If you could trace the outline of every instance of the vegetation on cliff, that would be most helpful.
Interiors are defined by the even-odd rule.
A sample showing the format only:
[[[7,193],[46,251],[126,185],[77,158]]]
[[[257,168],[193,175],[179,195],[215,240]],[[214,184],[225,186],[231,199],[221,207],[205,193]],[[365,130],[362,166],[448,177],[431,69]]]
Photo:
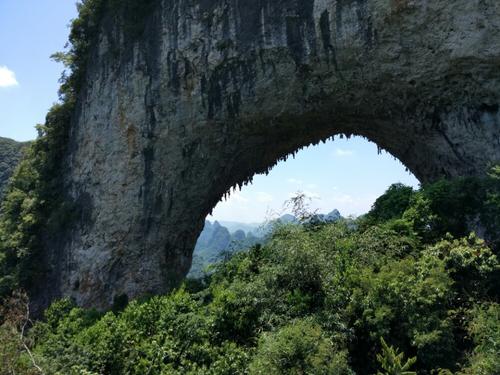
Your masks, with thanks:
[[[3,193],[7,185],[8,181],[13,173],[16,166],[19,162],[21,158],[22,154],[22,149],[27,143],[22,143],[9,139],[0,137],[0,200],[2,199]]]
[[[45,272],[43,268],[43,246],[61,234],[75,207],[65,197],[62,184],[63,160],[67,150],[69,128],[78,98],[87,73],[87,67],[90,61],[91,47],[97,39],[102,19],[107,12],[123,20],[124,33],[128,39],[135,37],[142,31],[145,23],[140,21],[145,17],[152,1],[141,2],[134,0],[121,1],[113,0],[83,0],[77,4],[79,17],[72,21],[67,52],[54,54],[54,59],[65,64],[67,70],[61,78],[60,101],[52,107],[46,117],[45,123],[37,126],[39,137],[27,149],[23,159],[14,173],[5,194],[0,215],[0,297],[6,296],[17,288],[31,289]]]
[[[134,302],[105,313],[80,309],[68,300],[57,301],[46,312],[44,321],[35,324],[25,341],[30,346],[35,363],[49,374],[370,374],[413,374],[497,374],[500,370],[500,306],[499,301],[500,265],[494,245],[464,231],[459,221],[468,219],[466,202],[478,202],[486,217],[497,220],[498,216],[486,214],[499,210],[500,174],[498,168],[489,179],[473,180],[486,191],[465,189],[472,181],[439,182],[417,191],[398,185],[392,186],[368,215],[355,221],[278,226],[269,241],[263,246],[258,245],[220,264],[212,275],[202,282],[189,281],[171,294]],[[25,350],[19,348],[16,356],[10,356],[9,366],[34,368]],[[15,330],[6,322],[0,331]],[[400,200],[406,204],[392,204]]]

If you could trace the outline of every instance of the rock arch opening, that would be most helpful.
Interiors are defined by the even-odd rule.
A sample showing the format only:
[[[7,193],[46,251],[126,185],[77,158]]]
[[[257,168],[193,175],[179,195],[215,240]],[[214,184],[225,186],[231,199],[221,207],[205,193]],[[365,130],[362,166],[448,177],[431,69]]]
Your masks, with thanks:
[[[236,187],[216,205],[211,215],[207,216],[203,230],[198,238],[193,255],[193,261],[188,277],[198,278],[204,275],[204,269],[209,265],[221,260],[232,253],[246,249],[254,244],[263,242],[271,229],[273,220],[297,221],[292,212],[291,207],[286,207],[286,202],[299,192],[307,197],[307,210],[315,214],[315,219],[329,221],[358,216],[368,212],[375,200],[379,196],[393,183],[402,183],[417,189],[420,181],[398,160],[388,153],[380,149],[373,143],[361,137],[344,138],[334,137],[317,145],[311,145],[294,153],[287,160],[281,161],[267,173],[254,176],[251,183],[240,188]]]
[[[443,177],[484,174],[490,163],[500,160],[500,76],[498,66],[500,55],[500,9],[493,0],[482,2],[458,1],[408,2],[395,6],[393,1],[288,0],[276,1],[264,0],[250,6],[241,1],[190,1],[156,1],[143,33],[135,42],[126,43],[120,25],[104,24],[90,56],[86,78],[69,132],[68,154],[65,158],[64,183],[68,195],[82,211],[61,245],[47,246],[51,281],[58,285],[42,302],[64,295],[73,297],[80,305],[102,308],[110,307],[115,297],[125,294],[131,298],[146,294],[166,292],[184,278],[190,266],[192,251],[209,212],[232,186],[241,185],[300,148],[340,134],[364,136],[399,159],[423,183]],[[475,23],[462,22],[473,14]]]

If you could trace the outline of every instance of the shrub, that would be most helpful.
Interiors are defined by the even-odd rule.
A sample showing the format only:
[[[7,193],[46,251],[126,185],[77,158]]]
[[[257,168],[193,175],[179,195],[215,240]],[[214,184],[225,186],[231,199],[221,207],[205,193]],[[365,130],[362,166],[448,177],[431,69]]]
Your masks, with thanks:
[[[264,334],[259,342],[256,354],[249,368],[249,374],[290,375],[310,374],[312,375],[335,374],[341,375],[354,374],[348,365],[346,352],[337,350],[332,343],[324,334],[318,325],[304,320],[298,320],[272,333]]]
[[[471,311],[473,318],[469,327],[469,331],[474,341],[475,347],[468,360],[469,364],[461,374],[474,375],[487,375],[500,373],[500,305],[495,303],[477,306]]]

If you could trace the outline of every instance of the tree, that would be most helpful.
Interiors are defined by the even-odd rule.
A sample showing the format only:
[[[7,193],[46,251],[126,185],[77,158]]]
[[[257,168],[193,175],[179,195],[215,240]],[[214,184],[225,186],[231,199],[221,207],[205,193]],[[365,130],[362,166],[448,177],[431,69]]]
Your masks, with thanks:
[[[469,332],[475,344],[474,350],[470,354],[468,360],[469,366],[459,373],[461,375],[487,375],[500,373],[500,304],[494,303],[475,307],[471,312],[472,320],[469,326]]]
[[[312,210],[310,206],[312,198],[302,191],[298,191],[290,199],[285,202],[285,208],[290,208],[293,214],[299,221],[303,223],[307,221],[317,214],[317,210]]]
[[[377,355],[377,359],[381,366],[386,372],[378,372],[378,375],[416,375],[417,373],[409,370],[416,363],[417,359],[416,357],[410,358],[404,362],[404,352],[398,353],[398,349],[388,345],[382,337],[380,339],[382,347],[382,353]]]
[[[305,374],[316,375],[330,374],[345,375],[353,374],[347,363],[346,353],[335,349],[332,343],[324,334],[320,326],[304,320],[298,320],[289,325],[282,328],[275,332],[264,334],[259,344],[256,355],[250,366],[250,374],[255,375],[259,374],[272,375],[301,375]]]
[[[412,187],[406,186],[400,183],[397,183],[390,186],[383,195],[376,200],[371,210],[367,215],[369,222],[381,223],[393,219],[400,218],[405,211],[410,205],[411,199],[415,193]]]
[[[26,293],[22,292],[16,291],[0,305],[0,317],[3,321],[0,327],[0,375],[21,374],[29,375],[44,374],[44,372],[38,364],[29,347],[30,346],[26,335],[27,328],[31,325],[29,303]]]

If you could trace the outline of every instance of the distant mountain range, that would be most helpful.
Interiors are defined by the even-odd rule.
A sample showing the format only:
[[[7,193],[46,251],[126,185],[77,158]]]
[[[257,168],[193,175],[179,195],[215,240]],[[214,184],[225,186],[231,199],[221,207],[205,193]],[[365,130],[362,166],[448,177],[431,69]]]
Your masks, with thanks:
[[[275,220],[263,223],[246,223],[230,221],[206,221],[205,226],[197,241],[193,256],[193,264],[188,276],[192,278],[199,278],[203,276],[207,267],[222,260],[227,256],[235,252],[245,250],[256,244],[264,242],[274,226],[278,223],[288,224],[289,223],[298,223],[299,221],[294,215],[286,214]],[[338,210],[334,210],[328,214],[316,214],[307,220],[307,222],[334,222],[343,218]]]
[[[197,241],[193,255],[193,262],[188,277],[197,278],[202,277],[205,269],[208,265],[216,263],[224,258],[225,255],[248,248],[263,241],[263,237],[257,237],[252,233],[255,228],[243,223],[231,223],[232,232],[227,227],[222,225],[217,221],[214,222],[206,221],[205,226]],[[246,229],[246,231],[240,228]]]
[[[325,215],[323,214],[316,214],[311,217],[308,221],[315,222],[334,222],[344,218],[340,215],[340,212],[336,209]]]

